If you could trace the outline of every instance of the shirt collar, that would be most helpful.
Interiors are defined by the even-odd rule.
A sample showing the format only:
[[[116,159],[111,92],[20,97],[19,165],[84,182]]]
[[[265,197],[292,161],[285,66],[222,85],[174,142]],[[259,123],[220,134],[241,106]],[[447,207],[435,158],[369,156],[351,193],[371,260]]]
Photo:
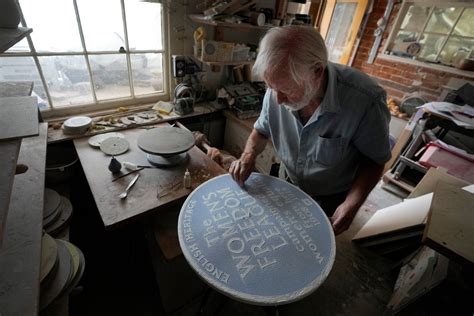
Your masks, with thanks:
[[[327,112],[338,113],[340,109],[339,102],[337,95],[337,77],[336,70],[333,63],[328,62],[327,69],[328,76],[327,81],[327,88],[323,100],[307,123],[307,125],[311,124],[318,120],[318,118]]]
[[[322,102],[320,106],[322,109],[320,115],[325,112],[330,112],[335,113],[339,112],[340,108],[339,103],[337,87],[337,75],[334,63],[328,62],[327,67],[328,75],[327,88]]]

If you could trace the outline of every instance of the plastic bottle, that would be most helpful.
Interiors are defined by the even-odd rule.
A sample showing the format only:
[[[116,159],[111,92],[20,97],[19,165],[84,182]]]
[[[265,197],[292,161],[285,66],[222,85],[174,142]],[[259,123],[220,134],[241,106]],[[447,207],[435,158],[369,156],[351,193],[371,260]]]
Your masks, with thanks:
[[[183,186],[187,189],[191,188],[191,177],[190,173],[187,168],[184,174],[183,182]]]

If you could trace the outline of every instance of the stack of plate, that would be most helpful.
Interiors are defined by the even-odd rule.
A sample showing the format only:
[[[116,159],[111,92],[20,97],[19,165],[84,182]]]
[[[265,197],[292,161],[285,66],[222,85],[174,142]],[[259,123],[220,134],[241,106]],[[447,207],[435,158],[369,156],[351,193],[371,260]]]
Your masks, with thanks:
[[[70,118],[64,122],[62,127],[65,134],[75,135],[80,134],[84,134],[92,124],[92,120],[90,117],[84,116],[78,116]]]
[[[53,236],[58,238],[64,235],[67,231],[70,222],[72,218],[73,208],[71,202],[66,198],[60,195],[55,191],[51,189],[46,188],[45,191],[44,203],[43,218],[43,227],[47,233]]]
[[[40,311],[44,311],[48,306],[69,294],[79,282],[83,274],[85,266],[85,259],[79,248],[68,242],[63,240],[53,238],[49,235],[45,233],[42,240],[42,251],[40,275]]]

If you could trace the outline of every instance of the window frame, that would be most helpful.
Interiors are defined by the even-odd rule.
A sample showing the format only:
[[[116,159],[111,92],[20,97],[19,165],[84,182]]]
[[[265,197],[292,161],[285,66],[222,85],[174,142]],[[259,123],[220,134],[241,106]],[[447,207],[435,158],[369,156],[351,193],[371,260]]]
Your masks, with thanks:
[[[125,52],[101,51],[97,51],[91,52],[86,49],[82,23],[80,19],[77,0],[72,0],[82,48],[81,52],[37,52],[30,35],[26,37],[30,51],[28,52],[4,52],[1,58],[20,57],[31,57],[35,64],[40,79],[43,85],[48,103],[48,108],[41,110],[42,118],[49,119],[60,117],[66,117],[71,115],[89,113],[111,110],[121,106],[128,106],[130,107],[153,103],[162,100],[169,100],[170,91],[170,82],[169,69],[170,65],[169,18],[169,11],[166,6],[167,1],[161,1],[162,9],[162,17],[161,21],[162,33],[162,49],[148,50],[138,50],[130,51],[125,6],[125,0],[120,0],[120,4],[122,11],[122,19],[124,30]],[[48,56],[73,56],[84,57],[91,86],[93,103],[81,104],[76,104],[69,106],[54,106],[39,58]],[[101,55],[126,55],[128,77],[131,96],[114,99],[102,100],[98,100],[94,85],[94,79],[89,57]],[[161,54],[162,58],[163,80],[163,91],[148,94],[140,96],[136,96],[133,82],[131,58],[131,54],[145,54],[148,53],[156,53]],[[28,27],[23,14],[20,3],[19,8],[21,19],[21,26]]]
[[[474,78],[474,72],[459,69],[438,63],[433,63],[426,61],[391,55],[389,49],[388,49],[395,39],[397,34],[400,30],[401,25],[410,6],[414,4],[421,5],[432,6],[430,13],[426,21],[420,34],[423,34],[425,30],[434,9],[434,7],[443,7],[462,6],[463,10],[468,7],[474,7],[474,3],[469,0],[452,0],[448,2],[440,0],[404,0],[402,4],[388,36],[381,52],[377,57],[385,60],[404,63],[446,72],[467,77]],[[444,48],[453,32],[454,26],[446,36],[443,46],[438,53],[437,59]],[[463,12],[461,12],[455,23],[459,20]]]
[[[338,63],[346,65],[349,63],[350,58],[357,36],[359,30],[363,20],[363,18],[368,6],[368,0],[326,0],[325,6],[322,17],[320,27],[320,33],[325,41],[328,35],[336,5],[340,3],[356,3],[356,8],[354,14],[353,20],[350,26],[348,38],[344,51],[339,60]]]

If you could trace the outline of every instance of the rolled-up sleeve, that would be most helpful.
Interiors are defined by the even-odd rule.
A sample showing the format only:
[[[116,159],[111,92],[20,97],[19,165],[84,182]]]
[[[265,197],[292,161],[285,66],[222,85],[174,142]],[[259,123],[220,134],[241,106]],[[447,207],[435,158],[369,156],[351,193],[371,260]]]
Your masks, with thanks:
[[[389,129],[390,115],[386,103],[386,94],[382,92],[376,100],[367,108],[355,133],[353,140],[354,145],[360,152],[362,154],[375,162],[382,165],[391,159],[391,155],[389,141]]]
[[[270,137],[269,115],[269,110],[271,94],[271,90],[267,89],[263,100],[262,109],[260,114],[256,122],[255,122],[253,127],[261,134],[268,138]]]

